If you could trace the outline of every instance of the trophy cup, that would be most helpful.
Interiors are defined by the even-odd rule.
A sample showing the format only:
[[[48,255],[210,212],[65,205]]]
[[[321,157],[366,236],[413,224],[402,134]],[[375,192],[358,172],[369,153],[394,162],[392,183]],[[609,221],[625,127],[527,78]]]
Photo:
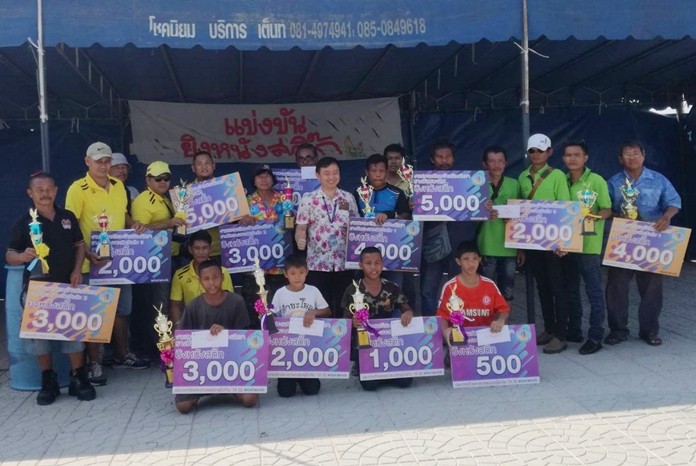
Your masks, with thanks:
[[[187,218],[186,214],[189,202],[191,197],[191,193],[186,182],[180,179],[180,184],[174,188],[174,201],[175,217],[184,220]],[[186,225],[176,227],[174,234],[181,236],[186,236]]]
[[[408,187],[406,191],[406,196],[410,197],[414,194],[413,181],[414,170],[412,165],[408,165],[404,162],[401,167],[397,172],[398,176],[407,183]]]
[[[453,345],[463,345],[467,343],[467,339],[466,334],[463,329],[464,320],[474,320],[466,317],[463,313],[464,307],[465,307],[464,302],[460,297],[456,295],[457,284],[456,282],[451,288],[451,294],[447,303],[446,306],[450,313],[449,321],[452,325],[450,335],[450,343]]]
[[[42,226],[38,219],[38,213],[37,209],[30,209],[29,212],[32,220],[29,224],[29,228],[30,238],[38,259],[41,264],[42,275],[47,275],[49,272],[49,266],[46,259],[50,251],[49,247],[43,242],[43,237]],[[33,267],[29,268],[33,270]]]
[[[624,185],[621,186],[620,191],[624,201],[621,206],[622,213],[632,220],[636,220],[638,217],[638,210],[636,204],[637,199],[640,192],[637,188],[634,188],[632,182],[628,178],[624,178]]]
[[[99,230],[98,243],[97,241],[96,254],[100,260],[112,260],[111,253],[111,243],[108,234],[108,230],[111,223],[110,218],[106,214],[104,209],[101,214],[97,218],[97,222]]]
[[[283,190],[283,199],[284,221],[284,228],[287,230],[295,228],[295,218],[293,200],[293,190],[292,185],[288,177],[286,175],[286,184]]]
[[[349,310],[359,322],[359,326],[356,327],[358,347],[362,349],[371,347],[368,332],[368,331],[377,337],[379,337],[379,333],[369,325],[369,305],[364,302],[364,294],[359,291],[359,284],[353,281],[355,292],[352,296],[353,303],[348,306]]]
[[[274,334],[279,332],[275,324],[274,315],[272,312],[272,306],[268,306],[267,298],[268,292],[265,288],[265,272],[260,266],[258,258],[256,258],[253,273],[257,285],[259,289],[258,293],[259,297],[254,306],[257,313],[260,317],[261,330],[268,330],[269,334]]]
[[[595,225],[595,219],[602,219],[602,217],[591,213],[591,210],[595,203],[598,193],[590,190],[589,186],[585,185],[583,190],[577,192],[578,199],[582,206],[581,213],[582,219],[582,236],[596,236]]]
[[[173,384],[174,340],[172,334],[172,322],[163,314],[162,309],[163,305],[161,303],[159,307],[153,306],[157,312],[155,320],[154,328],[158,335],[158,339],[157,346],[160,352],[161,369],[165,374],[165,388],[171,388]]]
[[[374,207],[370,206],[370,201],[371,201],[374,189],[372,186],[367,183],[367,178],[362,176],[361,181],[362,186],[358,187],[356,191],[359,197],[363,201],[364,207],[364,218],[375,218],[376,215],[374,211]]]

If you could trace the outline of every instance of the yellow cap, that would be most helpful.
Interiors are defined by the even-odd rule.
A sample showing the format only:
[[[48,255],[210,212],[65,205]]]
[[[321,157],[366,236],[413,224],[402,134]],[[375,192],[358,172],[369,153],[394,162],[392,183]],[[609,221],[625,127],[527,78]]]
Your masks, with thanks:
[[[171,174],[169,166],[167,163],[160,161],[155,161],[148,165],[146,173],[146,176],[150,176],[155,177],[159,176],[163,174]]]

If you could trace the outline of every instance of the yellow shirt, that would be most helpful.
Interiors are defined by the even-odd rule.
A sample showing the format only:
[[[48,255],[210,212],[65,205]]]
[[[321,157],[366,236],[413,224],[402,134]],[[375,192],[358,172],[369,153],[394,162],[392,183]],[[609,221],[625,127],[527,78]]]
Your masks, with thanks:
[[[145,225],[163,222],[172,218],[174,211],[170,200],[167,198],[154,192],[148,188],[147,190],[139,194],[133,201],[131,207],[131,216],[134,221]],[[179,243],[172,242],[172,256],[178,256],[180,247]]]
[[[126,216],[129,199],[124,184],[118,179],[109,176],[109,187],[108,191],[97,184],[90,175],[86,174],[84,178],[79,179],[72,183],[67,192],[66,197],[65,208],[73,212],[78,220],[85,242],[89,246],[91,242],[91,232],[98,231],[98,216],[104,211],[109,218],[108,231],[122,230],[126,228]],[[90,266],[89,260],[85,260],[82,269],[82,273],[88,273]]]
[[[204,293],[204,289],[201,284],[192,261],[189,264],[177,270],[174,275],[171,286],[170,299],[176,301],[183,301],[184,306],[198,296]],[[232,281],[228,271],[224,267],[222,270],[223,275],[222,290],[234,292]]]

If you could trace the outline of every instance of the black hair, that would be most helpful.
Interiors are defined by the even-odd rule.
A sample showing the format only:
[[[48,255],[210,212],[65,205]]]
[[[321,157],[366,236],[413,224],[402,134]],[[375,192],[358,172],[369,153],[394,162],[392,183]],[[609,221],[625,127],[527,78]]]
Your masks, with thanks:
[[[214,163],[214,160],[212,156],[209,152],[202,150],[198,150],[194,155],[192,160],[192,164],[195,164],[196,159],[200,156],[207,155]]]
[[[369,254],[379,254],[381,259],[382,255],[380,250],[376,247],[372,246],[368,246],[363,249],[360,254],[360,260],[362,260],[363,256]]]
[[[565,153],[565,150],[569,147],[575,146],[580,147],[583,153],[583,154],[587,155],[588,153],[588,149],[587,144],[583,141],[566,141],[563,145],[562,151]]]
[[[632,148],[636,147],[640,150],[642,155],[645,156],[645,148],[643,144],[639,141],[637,140],[627,140],[629,141],[625,141],[621,144],[619,152],[619,156],[622,156],[624,149],[628,148]]]
[[[291,268],[308,268],[306,257],[304,255],[296,254],[292,254],[285,259],[284,266],[285,272]]]
[[[256,170],[253,175],[251,182],[251,185],[255,187],[255,178],[260,175],[264,173],[268,173],[271,177],[273,186],[275,186],[278,182],[278,180],[276,176],[272,171],[270,168],[263,168]]]
[[[468,253],[474,253],[481,257],[481,255],[476,242],[472,241],[462,241],[457,248],[456,254],[456,258],[460,258],[463,254]]]
[[[210,234],[205,230],[200,230],[193,233],[188,239],[188,245],[192,247],[195,241],[203,241],[212,246],[212,238]]]
[[[316,170],[315,168],[316,173],[319,173],[321,168],[325,168],[335,164],[336,165],[340,168],[340,166],[338,162],[338,160],[333,157],[327,156],[320,158],[316,165]]]
[[[455,154],[455,148],[454,144],[450,141],[446,139],[437,139],[432,143],[431,147],[430,158],[432,159],[434,156],[436,151],[440,149],[450,149],[453,155]]]
[[[198,268],[198,274],[200,278],[200,276],[203,270],[213,267],[217,267],[220,271],[222,274],[222,267],[216,260],[212,259],[207,259],[200,264]]]
[[[39,172],[32,173],[29,178],[28,188],[31,188],[33,181],[39,179],[48,179],[52,181],[55,186],[55,180],[52,175],[46,172],[41,171],[37,171]]]
[[[313,153],[315,159],[318,155],[317,150],[315,146],[309,143],[303,143],[299,145],[298,145],[295,150],[294,156],[297,157],[300,151],[306,149],[310,149]]]
[[[378,153],[374,153],[367,158],[365,167],[368,171],[370,167],[371,166],[380,164],[384,164],[386,169],[388,162],[386,156]]]
[[[401,158],[405,158],[405,149],[401,144],[395,143],[396,144],[391,144],[385,147],[383,154],[386,157],[388,153],[393,152],[398,153],[403,157]]]
[[[504,158],[507,162],[507,154],[505,150],[502,146],[496,145],[490,145],[484,149],[482,157],[482,160],[485,164],[488,160],[488,154],[491,153],[502,153],[504,157]]]

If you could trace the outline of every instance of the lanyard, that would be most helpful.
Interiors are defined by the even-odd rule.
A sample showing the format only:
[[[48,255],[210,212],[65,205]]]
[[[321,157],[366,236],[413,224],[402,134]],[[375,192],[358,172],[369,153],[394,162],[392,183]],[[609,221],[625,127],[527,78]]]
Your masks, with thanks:
[[[501,177],[497,185],[492,184],[494,183],[489,183],[492,190],[491,201],[495,201],[499,194],[500,188],[501,188],[503,183],[504,177]]]
[[[327,197],[323,194],[322,193],[322,197],[326,210],[328,219],[330,224],[333,224],[336,214],[336,205],[335,201],[332,200],[331,209],[330,211],[329,208],[326,198]]]

